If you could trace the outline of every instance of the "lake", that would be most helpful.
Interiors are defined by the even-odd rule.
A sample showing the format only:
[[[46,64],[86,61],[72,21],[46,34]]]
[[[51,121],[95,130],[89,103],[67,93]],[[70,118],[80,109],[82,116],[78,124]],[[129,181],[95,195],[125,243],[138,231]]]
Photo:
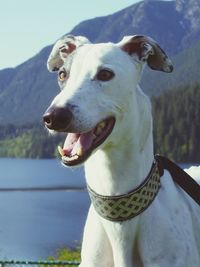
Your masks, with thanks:
[[[59,160],[40,160],[18,159],[0,159],[0,254],[0,259],[23,259],[34,260],[44,259],[51,255],[55,255],[58,248],[65,247],[77,247],[81,243],[83,229],[90,201],[86,190],[79,190],[85,187],[84,174],[82,169],[70,169],[62,167]]]
[[[33,260],[45,259],[49,256],[56,254],[57,249],[64,247],[74,248],[81,244],[83,230],[89,206],[90,201],[87,193],[85,189],[85,184],[84,173],[82,168],[73,169],[65,168],[61,165],[60,161],[55,159],[49,160],[9,159],[0,159],[0,255],[0,259]],[[190,165],[184,165],[185,168]]]

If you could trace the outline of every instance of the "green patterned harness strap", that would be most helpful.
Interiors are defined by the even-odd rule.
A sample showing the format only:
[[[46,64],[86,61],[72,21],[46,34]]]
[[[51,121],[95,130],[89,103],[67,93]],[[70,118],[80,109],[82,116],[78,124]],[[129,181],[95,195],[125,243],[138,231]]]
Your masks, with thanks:
[[[157,194],[161,186],[160,181],[160,176],[158,167],[156,161],[154,161],[150,172],[146,179],[136,188],[128,193],[123,195],[111,196],[104,196],[98,194],[94,191],[87,185],[88,191],[93,205],[97,213],[102,217],[108,220],[113,221],[125,221],[135,217],[141,213],[150,206]]]

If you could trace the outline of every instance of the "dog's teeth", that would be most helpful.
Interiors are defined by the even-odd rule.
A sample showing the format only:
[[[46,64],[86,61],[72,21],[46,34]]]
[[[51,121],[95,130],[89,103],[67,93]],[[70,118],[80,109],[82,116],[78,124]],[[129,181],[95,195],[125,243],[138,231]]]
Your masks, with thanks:
[[[76,153],[78,156],[82,156],[83,155],[83,151],[82,147],[79,147]]]
[[[65,155],[64,151],[61,146],[59,146],[57,147],[59,154],[63,157]]]
[[[102,130],[102,127],[100,126],[98,126],[95,132],[95,134],[97,137],[100,133],[101,135]]]
[[[104,122],[99,123],[98,128],[100,127],[102,130],[105,126],[107,124],[103,121]]]
[[[105,127],[106,123],[104,122],[100,122],[102,123],[99,123],[95,131],[95,135],[97,136],[101,134],[101,133]]]
[[[79,156],[75,154],[76,155],[70,156],[72,157],[67,157],[67,161],[70,161],[77,160]]]

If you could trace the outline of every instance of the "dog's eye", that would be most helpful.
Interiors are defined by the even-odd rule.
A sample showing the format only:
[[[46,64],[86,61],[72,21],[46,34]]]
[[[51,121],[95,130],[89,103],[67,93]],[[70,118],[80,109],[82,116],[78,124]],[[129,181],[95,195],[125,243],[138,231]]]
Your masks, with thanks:
[[[97,73],[96,78],[97,80],[104,81],[108,81],[112,79],[115,75],[113,72],[113,71],[106,69],[102,69]]]
[[[63,71],[60,71],[58,75],[59,81],[63,82],[64,81],[67,79],[67,75],[68,76],[66,71],[62,70]]]

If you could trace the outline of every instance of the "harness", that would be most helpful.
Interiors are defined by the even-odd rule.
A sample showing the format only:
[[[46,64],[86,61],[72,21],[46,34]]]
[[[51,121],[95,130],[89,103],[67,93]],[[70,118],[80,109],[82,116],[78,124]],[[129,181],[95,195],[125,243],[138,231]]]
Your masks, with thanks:
[[[200,206],[200,185],[196,181],[177,165],[166,157],[158,155],[156,155],[150,171],[146,178],[138,187],[131,191],[126,194],[114,196],[105,196],[98,194],[87,185],[87,188],[93,205],[96,211],[99,215],[105,219],[112,221],[125,221],[131,219],[135,217],[141,213],[149,207],[155,198],[158,193],[161,186],[160,178],[164,175],[164,169],[168,170],[171,175],[173,180]]]

